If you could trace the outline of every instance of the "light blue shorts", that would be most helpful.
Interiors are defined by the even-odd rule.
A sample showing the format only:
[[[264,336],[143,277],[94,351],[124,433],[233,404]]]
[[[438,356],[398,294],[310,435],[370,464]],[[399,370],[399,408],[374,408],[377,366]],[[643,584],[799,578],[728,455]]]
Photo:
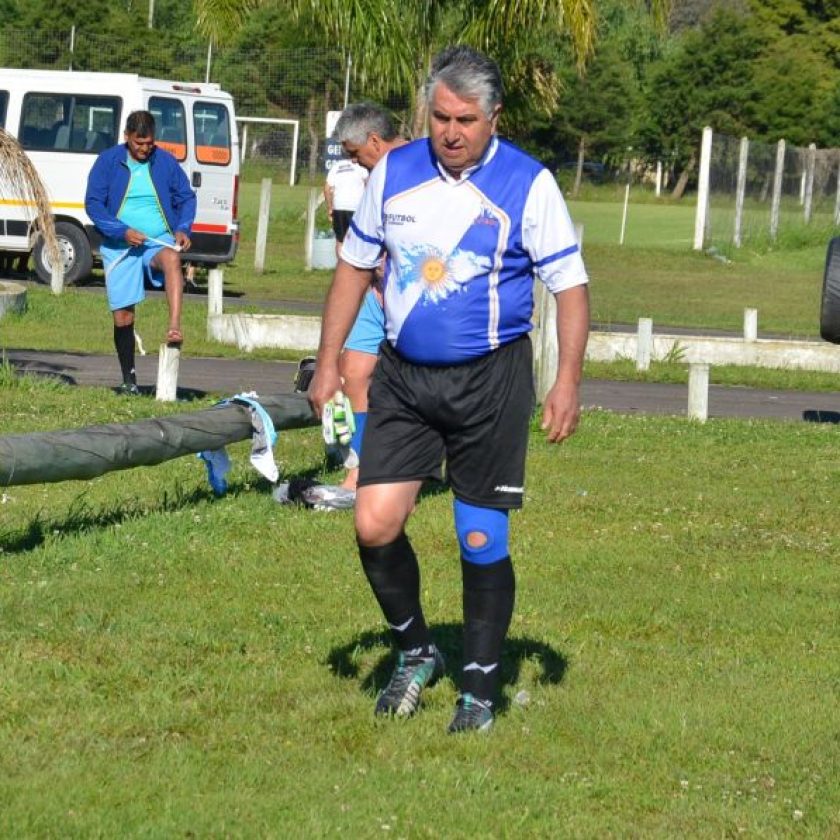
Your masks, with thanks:
[[[344,349],[362,352],[378,356],[380,346],[385,337],[385,320],[383,308],[375,294],[372,290],[367,290],[363,302],[356,320],[346,341]]]
[[[111,310],[124,309],[141,302],[145,299],[144,276],[148,276],[151,283],[158,288],[164,285],[164,273],[151,267],[151,261],[164,246],[149,242],[141,246],[129,247],[126,243],[107,238],[100,247],[100,252],[103,262],[108,303]],[[174,237],[164,233],[159,239],[174,244]]]

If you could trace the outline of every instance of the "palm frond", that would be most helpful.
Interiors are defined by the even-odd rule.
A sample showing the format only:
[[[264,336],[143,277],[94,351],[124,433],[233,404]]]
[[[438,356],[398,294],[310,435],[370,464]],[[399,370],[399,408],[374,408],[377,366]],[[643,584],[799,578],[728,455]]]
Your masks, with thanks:
[[[31,161],[15,138],[0,127],[0,194],[21,201],[34,223],[34,227],[44,238],[47,255],[54,266],[61,262],[59,247],[55,233],[54,221],[48,195],[37,171]]]
[[[579,66],[583,66],[592,53],[596,31],[597,18],[594,0],[485,0],[472,4],[469,22],[464,33],[464,39],[493,54],[514,44],[527,48],[527,43],[533,38],[555,35],[569,38]]]
[[[196,23],[196,30],[215,45],[219,45],[232,37],[241,27],[249,14],[263,4],[266,0],[193,0],[193,5]]]

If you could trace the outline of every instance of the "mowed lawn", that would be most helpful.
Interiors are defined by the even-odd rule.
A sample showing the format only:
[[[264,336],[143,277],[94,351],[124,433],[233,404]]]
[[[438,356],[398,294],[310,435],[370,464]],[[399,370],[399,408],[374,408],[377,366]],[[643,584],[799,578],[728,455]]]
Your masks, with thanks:
[[[607,837],[832,836],[840,825],[838,581],[837,429],[828,425],[632,417],[589,412],[576,437],[558,449],[532,434],[526,507],[512,518],[512,549],[518,576],[517,606],[504,665],[504,706],[490,736],[447,737],[460,655],[460,580],[449,493],[432,488],[419,503],[410,531],[421,561],[427,616],[449,663],[449,677],[428,692],[426,706],[413,721],[376,723],[371,708],[390,666],[382,622],[356,558],[350,516],[279,506],[249,464],[245,444],[229,448],[235,465],[229,495],[213,499],[199,459],[190,457],[81,482],[4,488],[0,497],[0,830],[3,836],[182,836]],[[133,419],[179,409],[145,400],[119,400],[108,392],[6,379],[0,387],[0,419],[6,434]],[[324,474],[318,430],[282,433],[275,451],[284,474]]]
[[[625,223],[624,247],[629,249],[644,248],[660,248],[668,250],[690,250],[693,243],[695,206],[689,199],[679,204],[663,202],[658,204],[647,201],[643,203],[634,203],[632,191]],[[619,245],[624,207],[622,201],[589,201],[568,199],[569,208],[575,222],[583,225],[583,245]]]

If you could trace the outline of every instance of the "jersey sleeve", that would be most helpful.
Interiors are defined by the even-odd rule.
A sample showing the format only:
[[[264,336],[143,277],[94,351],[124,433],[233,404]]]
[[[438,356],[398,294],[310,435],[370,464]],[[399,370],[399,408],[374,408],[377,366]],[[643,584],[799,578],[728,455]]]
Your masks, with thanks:
[[[373,269],[378,266],[384,246],[383,197],[387,166],[387,154],[371,172],[360,204],[354,213],[348,232],[343,242],[340,255],[343,260],[358,268]]]
[[[565,202],[553,176],[544,168],[534,180],[524,207],[522,227],[523,244],[532,259],[536,276],[543,282],[550,292],[555,293],[589,282],[582,258],[576,234]]]

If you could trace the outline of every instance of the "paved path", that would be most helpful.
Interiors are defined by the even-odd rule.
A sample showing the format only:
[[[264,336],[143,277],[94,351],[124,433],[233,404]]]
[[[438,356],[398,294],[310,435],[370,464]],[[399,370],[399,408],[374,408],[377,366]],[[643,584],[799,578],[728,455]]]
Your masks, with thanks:
[[[709,392],[709,417],[747,417],[840,422],[840,379],[837,392],[811,392],[757,389],[711,385]],[[250,390],[266,394],[291,392],[296,363],[230,359],[192,358],[186,355],[181,358],[179,387],[197,392],[227,395]],[[588,380],[582,388],[582,401],[585,407],[599,407],[616,412],[685,415],[687,404],[687,385]],[[58,376],[77,385],[110,386],[120,381],[120,375],[116,357],[44,351],[6,350],[6,356],[19,370]],[[246,304],[263,309],[281,308],[306,314],[320,315],[321,306],[315,303],[288,301],[263,301],[225,295],[225,308]],[[154,387],[157,375],[157,355],[137,356],[138,380],[145,385]],[[635,325],[592,325],[599,330],[635,331]],[[207,294],[201,289],[194,293],[186,292],[185,300],[199,303]],[[101,283],[87,287],[76,287],[95,294],[103,294]],[[670,333],[695,332],[668,327]],[[14,278],[28,286],[31,280]],[[723,331],[708,331],[721,336]]]
[[[779,390],[762,390],[749,388],[711,385],[709,393],[709,413],[711,417],[775,418],[829,422],[840,422],[840,392],[810,392]],[[265,394],[290,393],[296,366],[294,362],[209,358],[192,358],[185,355],[181,357],[179,386],[193,391],[226,395],[252,390]],[[685,415],[687,404],[687,385],[587,380],[582,388],[582,401],[585,407],[598,407],[622,413]],[[20,371],[60,377],[65,381],[84,386],[110,386],[120,382],[119,368],[115,355],[98,355],[22,350],[5,350],[7,359]],[[137,356],[138,380],[146,386],[154,386],[157,374],[157,355]]]

